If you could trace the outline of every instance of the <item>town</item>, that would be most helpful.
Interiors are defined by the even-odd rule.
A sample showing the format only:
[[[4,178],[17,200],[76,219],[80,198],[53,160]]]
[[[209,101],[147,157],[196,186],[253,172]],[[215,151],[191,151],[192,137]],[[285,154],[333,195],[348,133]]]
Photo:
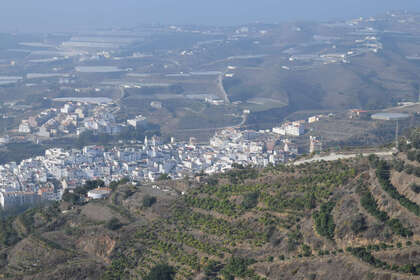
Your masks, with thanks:
[[[18,164],[13,162],[0,166],[0,204],[5,209],[21,205],[34,204],[44,201],[60,201],[65,191],[70,191],[90,180],[102,179],[106,184],[126,178],[132,182],[154,182],[162,177],[175,179],[179,179],[199,173],[211,174],[224,172],[236,165],[264,167],[270,164],[274,165],[285,162],[296,157],[298,150],[297,146],[288,138],[283,138],[279,135],[294,136],[301,136],[304,132],[303,121],[292,123],[286,123],[280,128],[273,128],[273,130],[254,131],[229,128],[218,131],[211,139],[209,145],[198,145],[193,137],[186,143],[177,143],[173,137],[169,143],[163,143],[159,136],[144,139],[143,143],[134,140],[131,146],[116,147],[106,150],[102,145],[87,146],[80,150],[76,149],[67,150],[59,148],[48,149],[44,155],[24,160]],[[315,138],[311,136],[311,152],[321,151],[323,145]],[[128,120],[133,125],[140,125],[145,119],[141,118],[136,120]],[[68,103],[63,108],[69,108]]]

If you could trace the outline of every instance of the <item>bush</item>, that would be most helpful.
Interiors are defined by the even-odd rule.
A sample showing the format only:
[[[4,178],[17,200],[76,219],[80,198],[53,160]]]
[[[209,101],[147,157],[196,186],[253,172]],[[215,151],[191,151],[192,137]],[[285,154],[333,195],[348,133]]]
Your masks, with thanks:
[[[242,206],[246,209],[251,209],[256,207],[258,203],[258,199],[259,195],[257,192],[252,192],[252,193],[245,194],[243,199]]]
[[[20,241],[20,238],[13,226],[13,222],[14,222],[13,218],[8,218],[6,219],[0,218],[0,244],[7,246],[10,246],[15,244]]]
[[[224,268],[223,271],[223,275],[229,276],[236,276],[241,278],[245,278],[250,275],[250,272],[247,267],[255,262],[249,259],[238,257],[232,257]]]
[[[420,186],[415,184],[412,184],[410,187],[411,190],[417,194],[419,194],[420,192]]]
[[[143,198],[143,206],[148,208],[150,207],[157,202],[157,201],[156,197],[148,195],[145,195]]]
[[[404,170],[406,173],[410,175],[414,173],[414,168],[415,170],[414,166],[407,164],[406,163]]]
[[[313,219],[314,219],[317,232],[322,236],[327,237],[327,238],[332,240],[334,237],[335,225],[331,213],[335,205],[335,203],[333,202],[329,202],[322,205],[321,204],[321,208],[319,212],[318,211],[313,214]]]
[[[351,230],[356,234],[357,234],[366,230],[367,228],[365,217],[362,215],[358,215],[352,222],[351,226]]]
[[[215,276],[220,270],[221,266],[220,262],[214,260],[210,260],[206,266],[204,267],[204,271],[207,277],[208,276]]]
[[[316,198],[314,192],[310,192],[310,193],[305,194],[305,200],[304,204],[306,209],[314,209],[316,206]]]
[[[416,152],[415,150],[411,150],[407,152],[407,159],[411,161],[415,161],[416,159]]]
[[[114,217],[114,218],[111,219],[106,223],[105,227],[109,229],[110,230],[116,230],[120,228],[121,228],[122,224],[120,223],[119,219]]]
[[[394,159],[392,163],[392,166],[396,171],[401,172],[403,171],[405,166],[403,161],[401,160],[396,160]]]
[[[153,267],[149,273],[144,279],[145,280],[173,280],[176,273],[173,267],[170,266],[166,264],[158,264]]]
[[[401,195],[398,191],[392,184],[390,180],[390,169],[388,165],[385,161],[380,161],[377,168],[376,173],[381,186],[382,186],[383,190],[387,192],[392,198],[398,200],[401,206],[405,207],[408,210],[418,216],[420,216],[420,206],[415,203],[411,201],[403,195]],[[419,171],[420,174],[420,168]]]
[[[75,193],[71,193],[67,190],[66,190],[62,197],[62,200],[66,202],[68,202],[74,205],[77,205],[81,203],[81,199],[80,195],[79,195]]]
[[[302,246],[302,254],[304,257],[308,257],[312,255],[312,250],[308,245],[304,244]]]
[[[363,208],[365,208],[367,212],[386,224],[390,227],[393,232],[404,237],[412,236],[413,232],[403,226],[401,222],[397,219],[390,219],[387,213],[378,209],[378,206],[376,201],[370,192],[366,188],[359,184],[358,188],[358,192],[361,197],[360,201]]]
[[[171,177],[167,174],[163,173],[165,174],[161,174],[158,178],[157,180],[160,181],[171,180]]]

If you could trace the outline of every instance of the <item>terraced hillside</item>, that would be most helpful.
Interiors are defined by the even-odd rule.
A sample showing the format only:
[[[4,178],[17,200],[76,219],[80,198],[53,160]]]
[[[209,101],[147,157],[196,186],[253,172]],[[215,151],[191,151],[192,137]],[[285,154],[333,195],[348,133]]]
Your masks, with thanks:
[[[262,169],[256,169],[239,166],[230,172],[210,177],[199,174],[200,180],[160,181],[153,187],[147,185],[133,186],[123,181],[112,183],[113,193],[107,200],[82,203],[83,188],[77,189],[73,195],[67,194],[63,203],[30,210],[22,214],[2,219],[0,230],[0,276],[5,279],[160,279],[157,270],[166,275],[164,279],[308,279],[420,279],[420,166],[420,138],[416,132],[401,141],[400,150],[391,161],[385,161],[375,156],[357,158],[344,161],[324,162],[295,166],[279,166]]]

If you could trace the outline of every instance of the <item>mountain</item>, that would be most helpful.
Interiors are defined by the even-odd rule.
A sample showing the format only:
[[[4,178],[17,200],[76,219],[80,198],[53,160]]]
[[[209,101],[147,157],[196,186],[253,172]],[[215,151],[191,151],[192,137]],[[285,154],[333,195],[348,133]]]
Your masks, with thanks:
[[[197,174],[196,178],[176,181],[163,180],[151,185],[132,185],[124,181],[111,183],[113,192],[107,199],[83,202],[84,188],[77,188],[73,194],[66,194],[63,202],[36,208],[17,215],[3,215],[0,230],[0,271],[3,279],[162,279],[158,271],[163,271],[166,279],[211,279],[416,279],[420,273],[420,178],[420,138],[417,130],[400,141],[399,151],[390,158],[382,159],[374,155],[330,162],[323,161],[300,165],[282,165],[261,169],[240,166],[223,174],[208,176]]]

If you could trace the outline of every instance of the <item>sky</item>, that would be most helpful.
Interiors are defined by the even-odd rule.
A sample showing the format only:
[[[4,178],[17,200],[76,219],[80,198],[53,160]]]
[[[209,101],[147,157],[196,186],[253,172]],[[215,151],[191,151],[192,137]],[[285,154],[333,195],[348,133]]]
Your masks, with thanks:
[[[299,20],[319,20],[344,19],[382,14],[387,11],[394,10],[406,10],[420,13],[420,1],[416,0],[280,0],[1,0],[0,13],[0,31],[68,31],[74,29],[120,27],[128,27],[146,23],[179,24],[234,25],[243,24],[258,21],[266,23]]]

